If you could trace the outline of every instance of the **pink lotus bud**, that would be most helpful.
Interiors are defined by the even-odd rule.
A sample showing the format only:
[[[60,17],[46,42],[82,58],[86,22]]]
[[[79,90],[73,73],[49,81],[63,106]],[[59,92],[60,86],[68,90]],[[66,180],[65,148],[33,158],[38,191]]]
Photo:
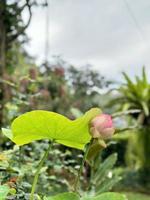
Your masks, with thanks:
[[[107,114],[101,114],[97,116],[91,121],[90,127],[91,125],[90,131],[93,138],[99,138],[106,139],[111,138],[115,131],[115,128],[114,128],[111,116]]]

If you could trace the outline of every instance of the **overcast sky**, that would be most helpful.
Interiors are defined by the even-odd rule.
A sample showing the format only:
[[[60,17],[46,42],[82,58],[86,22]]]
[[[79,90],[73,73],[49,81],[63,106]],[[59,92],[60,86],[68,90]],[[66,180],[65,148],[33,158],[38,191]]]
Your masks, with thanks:
[[[92,64],[93,68],[98,69],[101,73],[109,78],[121,79],[120,71],[127,71],[130,75],[139,74],[143,65],[147,66],[147,72],[150,72],[150,0],[75,0],[48,0],[49,4],[49,32],[48,36],[49,42],[49,58],[53,55],[60,55],[67,61],[79,67],[88,64]],[[31,24],[28,29],[27,32],[31,42],[27,45],[27,49],[30,54],[36,57],[38,61],[43,61],[45,53],[46,27],[46,12],[47,8],[36,8],[33,11],[33,16]]]

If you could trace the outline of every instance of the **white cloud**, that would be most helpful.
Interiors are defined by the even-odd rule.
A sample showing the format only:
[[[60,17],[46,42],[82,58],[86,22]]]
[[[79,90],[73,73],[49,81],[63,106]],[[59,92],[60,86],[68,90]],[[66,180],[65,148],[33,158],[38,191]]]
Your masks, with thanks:
[[[150,58],[149,54],[150,46],[150,41],[149,37],[150,33],[150,15],[149,11],[150,7],[150,0],[141,1],[143,0],[136,0],[128,1],[132,10],[133,14],[136,18],[138,24],[136,25],[131,15],[124,2],[119,0],[54,0],[49,0],[50,5],[49,10],[49,39],[50,49],[49,56],[54,55],[60,55],[70,62],[78,66],[81,66],[87,63],[90,63],[102,73],[111,78],[120,77],[119,73],[124,70],[129,72],[132,75],[141,71],[142,65],[147,65],[148,71],[150,68]],[[44,59],[45,46],[46,14],[46,8],[36,8],[34,10],[32,22],[27,32],[31,40],[30,45],[28,49],[31,54],[37,56],[39,60]]]

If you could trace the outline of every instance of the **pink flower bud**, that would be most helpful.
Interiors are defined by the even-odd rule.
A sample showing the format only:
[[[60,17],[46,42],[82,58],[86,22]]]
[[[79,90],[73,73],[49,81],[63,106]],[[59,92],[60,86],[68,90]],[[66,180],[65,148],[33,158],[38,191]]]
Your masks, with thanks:
[[[114,128],[111,116],[107,114],[101,114],[97,116],[91,121],[90,128],[91,126],[90,131],[93,138],[98,138],[107,139],[112,137],[115,131],[115,128]]]

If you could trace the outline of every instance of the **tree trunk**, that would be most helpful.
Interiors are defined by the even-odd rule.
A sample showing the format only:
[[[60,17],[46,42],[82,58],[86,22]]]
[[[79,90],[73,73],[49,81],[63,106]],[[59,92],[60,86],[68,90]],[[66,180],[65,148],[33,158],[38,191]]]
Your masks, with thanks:
[[[5,14],[6,4],[6,0],[2,0],[0,3],[0,127],[2,126],[3,122],[3,118],[4,102],[4,86],[3,79],[5,70],[6,58],[5,59],[6,55],[6,37],[5,20]]]

